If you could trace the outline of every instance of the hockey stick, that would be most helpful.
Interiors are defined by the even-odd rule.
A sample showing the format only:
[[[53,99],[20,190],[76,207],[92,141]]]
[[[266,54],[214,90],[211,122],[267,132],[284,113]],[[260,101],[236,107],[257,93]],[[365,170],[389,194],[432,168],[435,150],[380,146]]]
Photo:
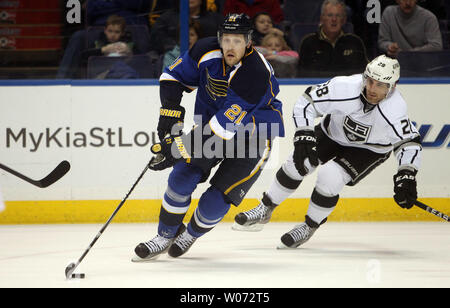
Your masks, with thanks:
[[[128,192],[124,198],[117,207],[108,220],[101,229],[85,251],[76,263],[71,263],[67,266],[65,270],[65,274],[67,279],[74,277],[84,278],[84,274],[72,274],[76,268],[82,261],[108,226],[117,213],[123,205],[128,198],[131,193],[137,185],[144,175],[149,168],[149,165],[154,162],[155,158],[152,158],[150,162],[146,166],[136,181]]]
[[[416,206],[438,217],[447,221],[450,221],[450,220],[449,216],[440,212],[425,204],[417,200],[414,203]]]
[[[58,165],[53,171],[44,178],[40,180],[34,180],[0,163],[0,168],[20,178],[25,181],[34,185],[38,187],[43,188],[50,186],[64,176],[70,169],[70,163],[65,160],[58,164]]]

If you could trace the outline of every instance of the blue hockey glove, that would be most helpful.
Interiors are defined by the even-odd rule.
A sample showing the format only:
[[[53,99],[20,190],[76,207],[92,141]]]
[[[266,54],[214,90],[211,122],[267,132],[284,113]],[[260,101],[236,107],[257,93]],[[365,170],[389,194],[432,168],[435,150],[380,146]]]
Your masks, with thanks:
[[[165,138],[159,143],[153,144],[151,148],[152,153],[157,155],[149,162],[149,168],[153,170],[163,170],[169,168],[173,166],[178,162],[182,160],[189,160],[191,157],[188,151],[185,146],[186,140],[186,135],[182,134],[177,136],[169,136]]]
[[[178,124],[178,127],[183,127],[182,123],[183,123],[184,119],[185,111],[184,107],[180,106],[170,108],[166,108],[160,107],[160,115],[157,128],[158,136],[161,141],[169,134],[174,134],[172,129],[175,124]]]

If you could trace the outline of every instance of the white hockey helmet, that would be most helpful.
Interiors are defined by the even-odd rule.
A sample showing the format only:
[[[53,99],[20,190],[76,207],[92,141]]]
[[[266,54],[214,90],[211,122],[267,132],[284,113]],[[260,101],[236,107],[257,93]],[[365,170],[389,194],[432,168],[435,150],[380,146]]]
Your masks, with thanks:
[[[400,77],[400,64],[396,59],[390,58],[384,55],[380,55],[367,64],[364,74],[364,81],[369,77],[375,80],[389,84],[389,90],[386,97],[390,95],[395,85],[398,81]]]

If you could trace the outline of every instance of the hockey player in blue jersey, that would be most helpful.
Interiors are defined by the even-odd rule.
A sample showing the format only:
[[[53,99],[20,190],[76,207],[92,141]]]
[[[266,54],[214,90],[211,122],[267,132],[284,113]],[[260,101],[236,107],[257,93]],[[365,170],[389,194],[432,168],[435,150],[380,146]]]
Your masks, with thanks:
[[[140,244],[135,248],[136,257],[132,261],[146,261],[166,252],[173,257],[177,257],[185,253],[197,239],[215,227],[222,219],[228,211],[231,204],[238,206],[259,176],[270,154],[272,140],[278,136],[284,136],[281,102],[275,98],[280,88],[269,63],[251,46],[251,21],[245,14],[229,14],[225,19],[216,37],[205,38],[200,40],[170,66],[166,68],[160,78],[160,96],[161,102],[160,117],[157,129],[161,143],[154,145],[151,150],[158,155],[149,163],[152,170],[161,170],[173,167],[168,180],[168,185],[161,205],[157,237]],[[183,92],[191,92],[197,89],[194,113],[195,127],[187,135],[181,132],[185,109],[180,105]],[[197,207],[186,228],[182,221],[190,206],[191,196],[198,184],[204,182],[209,178],[212,168],[219,166],[211,178],[209,188],[202,194]]]

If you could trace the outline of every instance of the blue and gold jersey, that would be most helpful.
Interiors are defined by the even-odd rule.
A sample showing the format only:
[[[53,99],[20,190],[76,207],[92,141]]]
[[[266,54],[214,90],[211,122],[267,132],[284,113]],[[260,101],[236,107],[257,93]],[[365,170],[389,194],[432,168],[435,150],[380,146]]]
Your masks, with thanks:
[[[175,104],[181,101],[182,92],[197,89],[197,93],[194,114],[201,117],[203,123],[197,123],[203,126],[208,123],[215,134],[227,140],[233,138],[239,126],[249,124],[260,130],[267,126],[268,137],[284,136],[284,129],[282,115],[282,103],[275,97],[279,92],[279,86],[271,66],[254,48],[250,49],[239,63],[232,67],[226,66],[217,38],[212,37],[199,40],[193,47],[178,58],[172,65],[165,68],[160,80],[161,87],[176,83],[177,87],[170,87],[172,91],[161,91],[161,101]],[[268,125],[259,125],[264,123]]]

